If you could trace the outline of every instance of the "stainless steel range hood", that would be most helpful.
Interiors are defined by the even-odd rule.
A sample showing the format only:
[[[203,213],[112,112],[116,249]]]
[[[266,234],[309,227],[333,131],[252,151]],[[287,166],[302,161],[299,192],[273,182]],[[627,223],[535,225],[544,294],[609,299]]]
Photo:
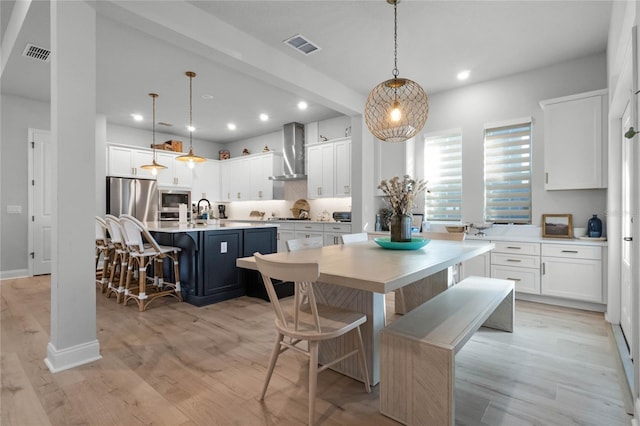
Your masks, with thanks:
[[[283,175],[274,176],[270,176],[269,179],[279,181],[296,180],[307,179],[305,172],[304,125],[296,122],[283,125],[283,132],[284,136],[283,141]]]

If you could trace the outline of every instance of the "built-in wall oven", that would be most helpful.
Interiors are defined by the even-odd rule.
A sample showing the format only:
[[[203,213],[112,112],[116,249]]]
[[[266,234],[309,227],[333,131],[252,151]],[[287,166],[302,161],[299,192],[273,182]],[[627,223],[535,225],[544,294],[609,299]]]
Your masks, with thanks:
[[[187,205],[187,211],[190,216],[191,212],[191,192],[186,190],[164,189],[159,190],[159,211],[158,213],[160,221],[179,221],[179,207],[182,203]]]

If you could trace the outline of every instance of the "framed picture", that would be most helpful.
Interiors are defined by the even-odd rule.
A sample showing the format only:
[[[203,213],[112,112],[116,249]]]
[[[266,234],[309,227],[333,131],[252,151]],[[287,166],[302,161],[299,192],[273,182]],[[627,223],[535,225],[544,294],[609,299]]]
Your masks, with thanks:
[[[572,223],[572,214],[542,214],[542,238],[573,238]]]
[[[413,214],[412,220],[411,231],[413,233],[417,233],[422,232],[422,224],[424,215],[422,214]]]

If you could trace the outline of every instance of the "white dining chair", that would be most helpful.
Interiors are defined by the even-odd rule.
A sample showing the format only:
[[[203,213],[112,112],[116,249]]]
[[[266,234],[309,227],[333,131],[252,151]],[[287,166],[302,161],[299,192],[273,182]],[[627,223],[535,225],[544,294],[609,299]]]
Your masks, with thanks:
[[[287,251],[294,251],[304,249],[319,248],[323,247],[323,241],[322,237],[312,237],[308,238],[296,239],[286,241]]]
[[[290,348],[309,357],[309,426],[314,424],[317,381],[318,373],[350,356],[357,355],[361,373],[366,392],[370,393],[370,384],[360,327],[367,319],[365,314],[346,310],[317,303],[314,291],[314,284],[320,275],[318,262],[287,262],[270,260],[259,253],[255,253],[256,265],[262,276],[265,287],[276,316],[275,324],[278,334],[270,359],[266,377],[260,400],[264,400],[267,389],[279,355]],[[320,342],[343,336],[348,333],[355,333],[357,348],[343,355],[337,354],[337,358],[318,367],[318,351]],[[272,279],[294,282],[294,296],[293,305],[287,310],[281,305],[274,288]],[[307,342],[307,348],[298,346],[302,342]]]
[[[365,241],[368,241],[368,237],[367,233],[354,233],[352,234],[344,234],[341,236],[343,244],[348,244]]]

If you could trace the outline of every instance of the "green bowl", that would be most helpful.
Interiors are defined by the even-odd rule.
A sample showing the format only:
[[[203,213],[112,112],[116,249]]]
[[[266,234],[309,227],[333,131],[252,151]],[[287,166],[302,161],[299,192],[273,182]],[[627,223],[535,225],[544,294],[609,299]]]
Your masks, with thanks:
[[[416,250],[421,248],[427,245],[431,240],[424,238],[413,237],[410,242],[394,242],[390,241],[390,237],[380,237],[378,238],[374,238],[374,240],[377,244],[383,248],[387,249],[398,250]]]

